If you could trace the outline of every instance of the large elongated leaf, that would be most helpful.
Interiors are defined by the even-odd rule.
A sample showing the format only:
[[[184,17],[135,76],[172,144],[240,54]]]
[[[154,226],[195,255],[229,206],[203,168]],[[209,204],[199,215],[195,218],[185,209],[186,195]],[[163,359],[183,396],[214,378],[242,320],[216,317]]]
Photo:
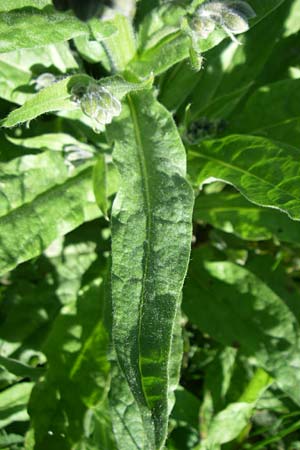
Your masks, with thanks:
[[[204,221],[226,232],[233,233],[242,238],[248,240],[265,240],[270,239],[274,236],[280,241],[300,244],[300,222],[292,221],[285,213],[268,208],[264,208],[247,201],[244,197],[237,193],[224,192],[207,195],[200,195],[196,200],[194,212],[194,219],[198,221]]]
[[[87,168],[78,175],[70,179],[63,184],[55,186],[41,194],[28,204],[24,204],[5,215],[0,218],[0,273],[3,273],[11,269],[20,263],[38,255],[56,238],[65,234],[78,226],[85,221],[93,219],[99,215],[99,211],[94,201],[91,178],[92,172],[90,168]]]
[[[240,352],[252,357],[254,361],[272,375],[276,380],[279,387],[285,391],[299,404],[300,400],[300,394],[296,387],[299,382],[299,327],[296,319],[288,307],[276,292],[250,271],[233,263],[226,261],[203,261],[204,254],[199,250],[194,252],[184,295],[183,308],[191,322],[195,323],[200,329],[208,333],[223,344],[238,347]]]
[[[27,48],[38,47],[59,42],[66,41],[76,36],[84,34],[88,34],[89,30],[87,25],[72,15],[64,14],[55,11],[53,7],[47,6],[43,9],[40,9],[31,7],[18,9],[6,12],[0,12],[0,53],[12,51],[22,48]]]
[[[141,411],[149,449],[160,449],[164,443],[167,431],[168,409],[168,398],[170,383],[170,366],[172,335],[182,285],[188,263],[191,232],[191,212],[193,197],[191,190],[185,179],[185,154],[174,124],[168,112],[156,102],[151,94],[144,93],[130,97],[121,119],[110,128],[110,134],[115,140],[114,158],[121,176],[120,189],[113,206],[112,221],[112,292],[114,316],[114,342],[119,362]]]
[[[263,138],[238,135],[233,135],[223,139],[202,142],[198,147],[194,147],[190,154],[189,172],[194,182],[200,185],[215,180],[220,180],[231,184],[252,202],[262,206],[272,207],[287,213],[292,219],[300,219],[300,192],[298,186],[298,182],[300,174],[300,153],[298,149],[284,144],[275,143]]]

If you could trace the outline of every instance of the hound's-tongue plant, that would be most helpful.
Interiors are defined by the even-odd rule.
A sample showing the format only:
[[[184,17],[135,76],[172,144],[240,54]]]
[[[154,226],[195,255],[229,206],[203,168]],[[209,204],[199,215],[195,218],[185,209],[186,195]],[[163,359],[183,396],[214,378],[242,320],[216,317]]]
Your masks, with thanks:
[[[298,257],[293,245],[299,245],[300,196],[299,191],[299,90],[297,44],[299,25],[293,13],[299,7],[299,0],[254,0],[135,2],[116,1],[87,23],[80,20],[70,11],[56,11],[49,0],[18,0],[0,5],[0,94],[3,110],[0,137],[0,245],[1,389],[0,447],[31,450],[139,450],[186,449],[219,450],[224,443],[234,448],[264,448],[285,436],[281,425],[297,414],[300,403],[299,344]],[[90,13],[74,8],[79,16],[86,19],[98,9],[90,2]],[[56,1],[65,10],[73,3]],[[289,439],[282,447],[294,445]]]

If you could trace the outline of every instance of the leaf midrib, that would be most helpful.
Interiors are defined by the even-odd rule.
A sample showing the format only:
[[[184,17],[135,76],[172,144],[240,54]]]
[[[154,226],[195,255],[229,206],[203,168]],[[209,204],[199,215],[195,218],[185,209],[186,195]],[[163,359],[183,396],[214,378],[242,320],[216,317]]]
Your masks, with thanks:
[[[141,328],[142,326],[142,313],[144,305],[145,284],[148,277],[151,246],[150,242],[152,225],[151,208],[152,204],[150,190],[147,164],[144,152],[143,140],[140,132],[137,114],[131,96],[128,94],[128,103],[133,126],[140,168],[142,176],[143,191],[144,203],[146,207],[146,246],[145,253],[144,272],[142,280],[142,286],[139,306],[138,329],[138,359],[140,379],[143,394],[147,407],[151,410],[147,397],[143,381],[141,362],[140,356],[141,354],[141,344],[140,340],[142,332]]]
[[[249,176],[257,179],[260,183],[268,185],[280,192],[284,193],[284,194],[289,196],[293,199],[299,201],[300,199],[300,198],[293,195],[289,192],[282,189],[276,185],[271,182],[264,179],[255,174],[254,173],[237,166],[235,166],[231,164],[219,159],[200,152],[200,151],[196,152],[192,151],[190,154],[193,156],[198,157],[206,159],[210,161],[213,161],[221,165],[229,168],[236,172],[240,172]],[[241,189],[244,190],[243,186],[241,186]],[[276,207],[276,209],[278,208],[280,207]]]

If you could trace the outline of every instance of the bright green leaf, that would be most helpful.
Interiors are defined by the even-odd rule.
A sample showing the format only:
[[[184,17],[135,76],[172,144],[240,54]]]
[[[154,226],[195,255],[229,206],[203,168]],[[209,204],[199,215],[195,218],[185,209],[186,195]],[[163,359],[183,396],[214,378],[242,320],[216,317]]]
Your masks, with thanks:
[[[273,142],[263,138],[238,135],[233,135],[223,139],[202,142],[199,146],[193,148],[189,153],[189,172],[194,184],[202,185],[209,182],[219,180],[231,184],[237,189],[249,200],[258,205],[275,208],[287,213],[292,219],[300,219],[300,194],[296,180],[300,178],[300,153],[298,149],[284,144]]]
[[[12,51],[23,48],[39,47],[68,40],[79,35],[85,34],[89,33],[87,25],[75,17],[71,15],[59,13],[52,7],[47,6],[43,9],[31,8],[24,8],[7,12],[0,12],[0,53]]]

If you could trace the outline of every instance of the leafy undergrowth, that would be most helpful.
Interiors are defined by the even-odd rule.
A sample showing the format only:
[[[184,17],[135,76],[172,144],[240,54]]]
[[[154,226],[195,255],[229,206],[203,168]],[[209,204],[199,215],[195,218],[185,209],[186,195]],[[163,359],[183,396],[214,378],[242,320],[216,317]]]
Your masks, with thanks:
[[[123,1],[117,0],[88,21],[82,21],[71,11],[57,11],[50,0],[10,0],[0,3],[0,96],[1,118],[0,139],[0,448],[8,450],[249,450],[300,450],[300,52],[300,0]],[[91,10],[74,9],[82,17],[96,12],[91,3]]]

